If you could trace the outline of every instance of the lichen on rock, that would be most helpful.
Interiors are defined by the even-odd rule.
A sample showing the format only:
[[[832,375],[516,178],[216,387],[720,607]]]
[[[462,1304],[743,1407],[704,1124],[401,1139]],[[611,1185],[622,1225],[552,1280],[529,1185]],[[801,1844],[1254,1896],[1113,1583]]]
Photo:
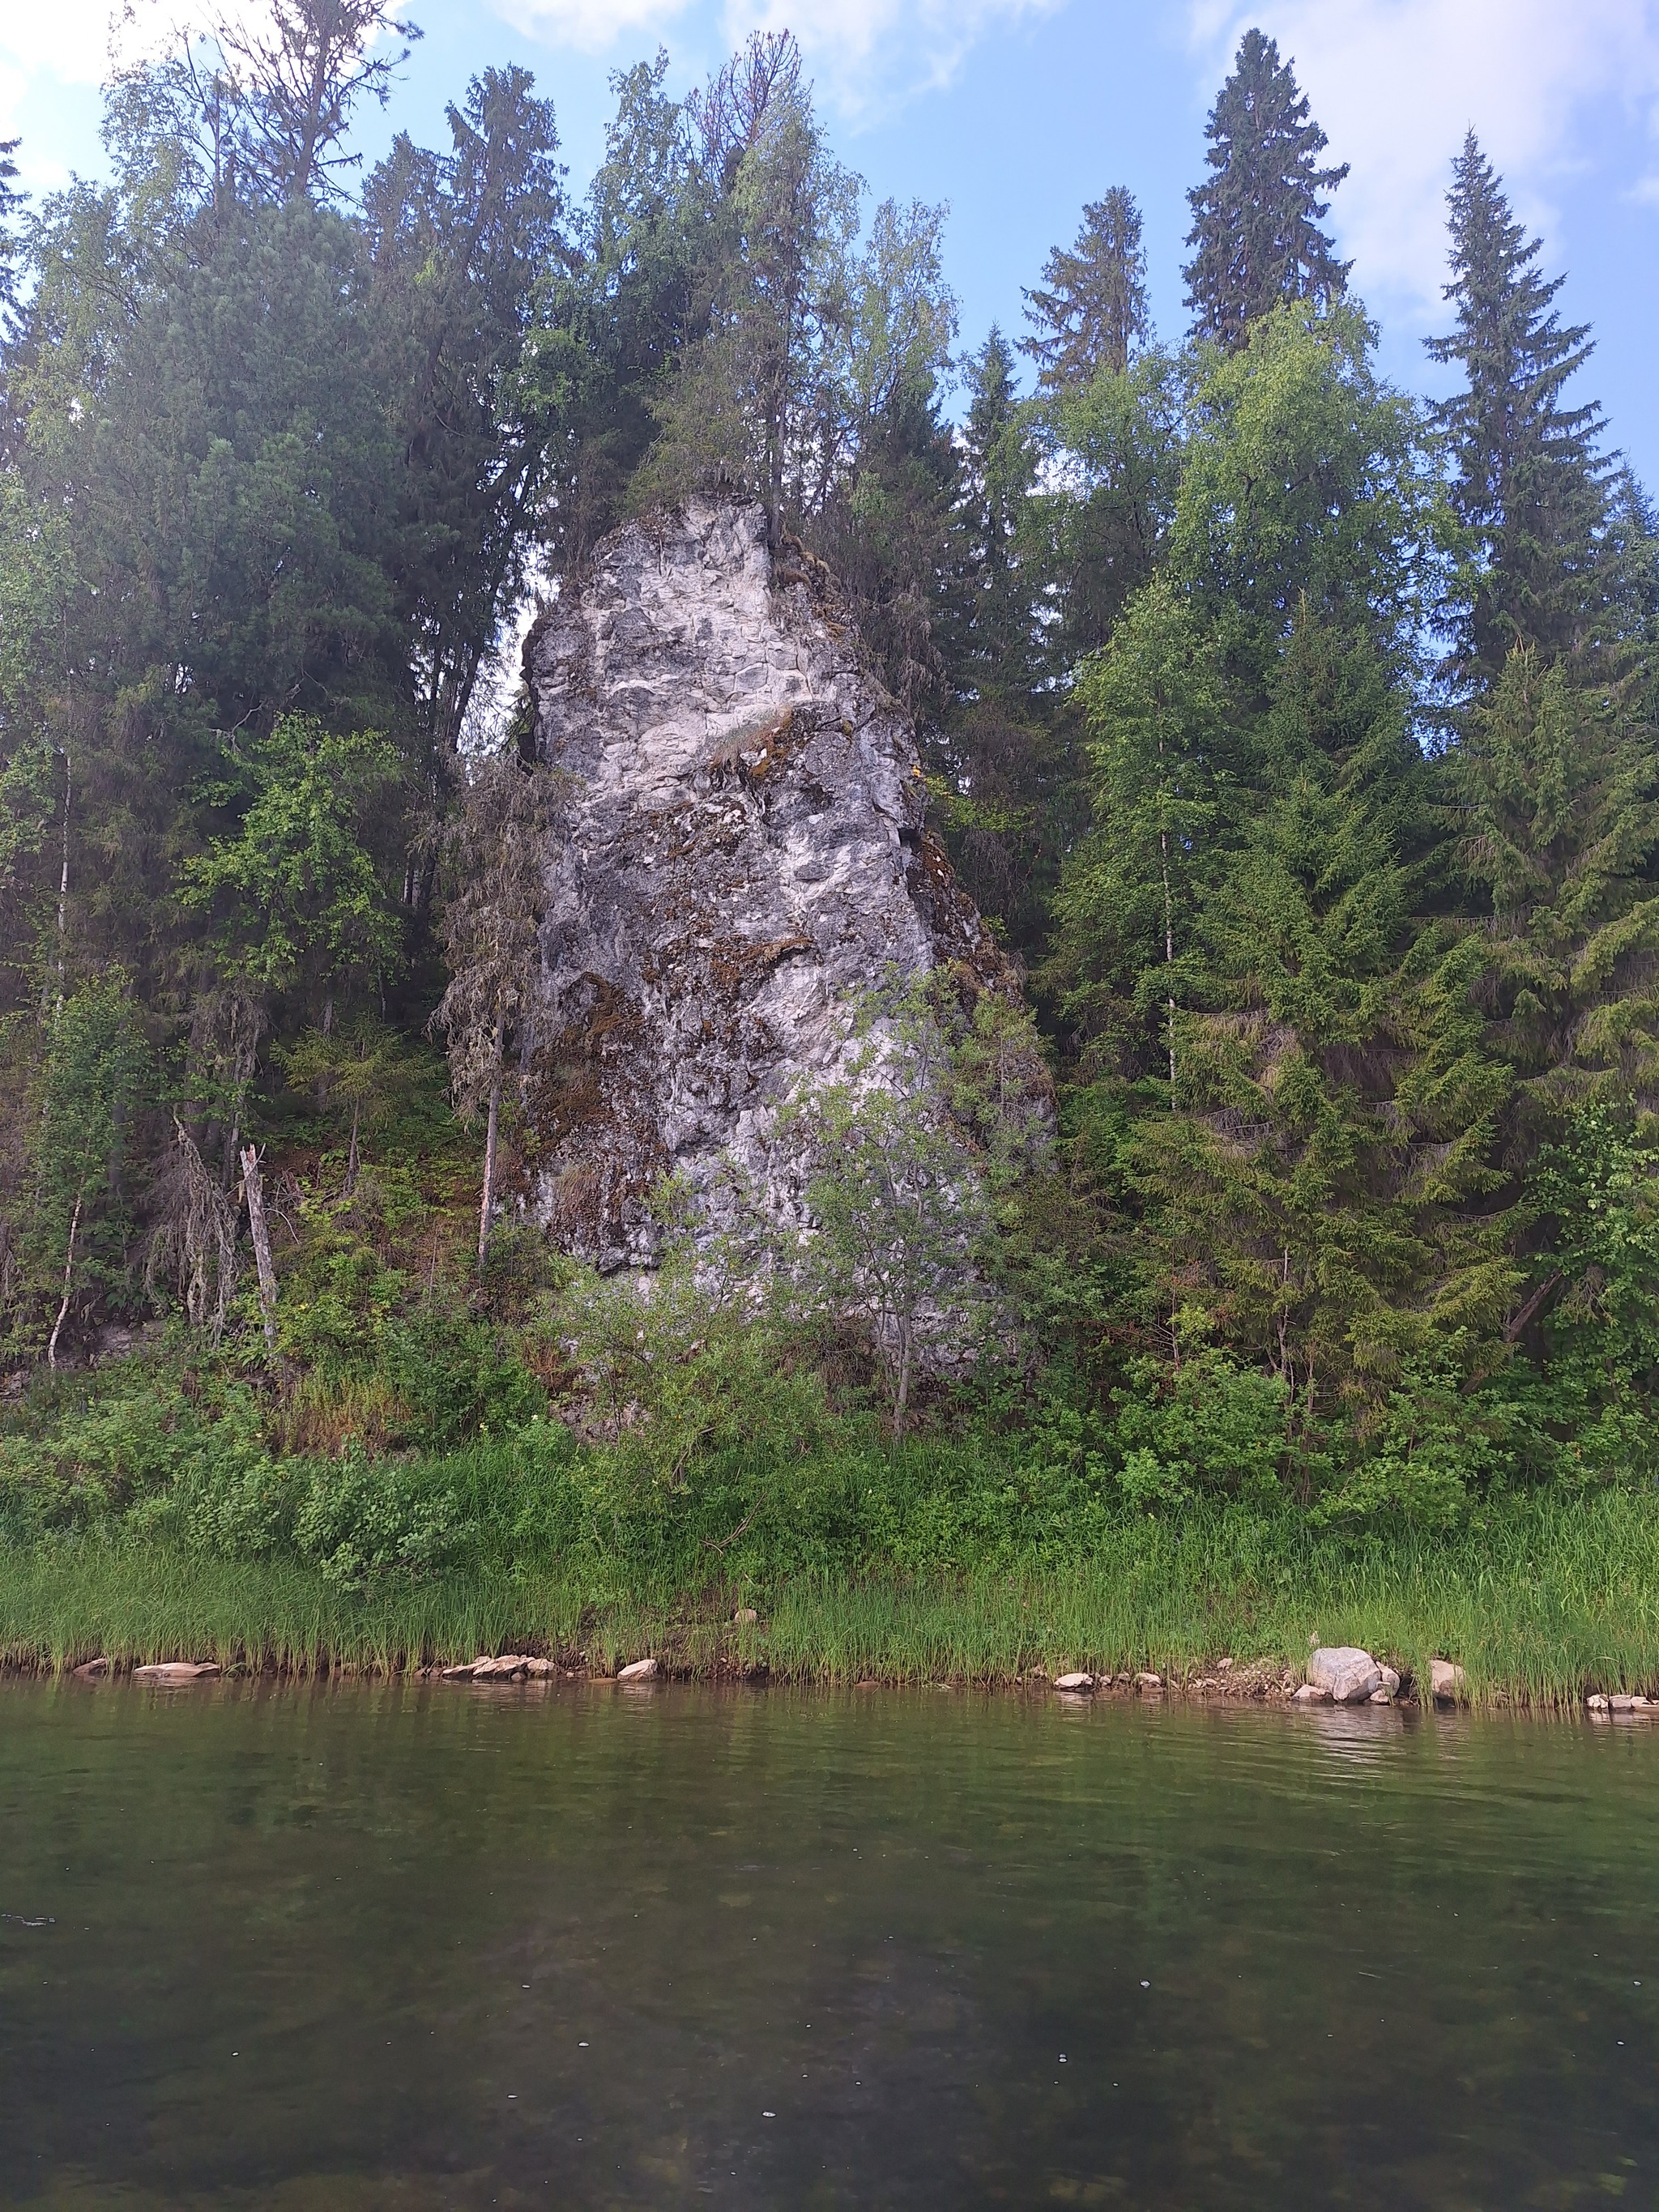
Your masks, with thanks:
[[[551,851],[535,1049],[524,1095],[530,1205],[562,1247],[602,1268],[651,1266],[660,1242],[651,1196],[666,1175],[680,1176],[702,1233],[720,1227],[739,1183],[777,1223],[804,1219],[805,1164],[780,1111],[804,1084],[843,1080],[853,1062],[849,1011],[884,979],[906,982],[949,965],[967,991],[1018,992],[1018,981],[925,823],[925,786],[913,727],[869,667],[828,571],[793,546],[775,559],[759,507],[695,501],[681,516],[617,531],[532,631],[525,653],[538,758],[568,778],[556,849]]]

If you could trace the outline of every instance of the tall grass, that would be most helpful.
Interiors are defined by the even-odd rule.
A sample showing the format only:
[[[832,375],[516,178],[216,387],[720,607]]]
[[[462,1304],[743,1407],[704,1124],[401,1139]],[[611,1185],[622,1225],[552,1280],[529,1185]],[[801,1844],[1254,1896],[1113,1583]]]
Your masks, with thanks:
[[[717,1581],[676,1587],[589,1553],[539,1565],[476,1563],[444,1578],[343,1592],[299,1562],[234,1563],[129,1539],[15,1549],[0,1557],[0,1663],[57,1670],[100,1653],[121,1662],[185,1656],[297,1673],[345,1665],[389,1671],[507,1649],[551,1650],[601,1670],[648,1651],[694,1674],[763,1666],[776,1676],[828,1683],[855,1680],[1008,1682],[1039,1666],[1187,1675],[1223,1656],[1301,1669],[1311,1639],[1360,1644],[1421,1676],[1435,1654],[1461,1661],[1477,1700],[1505,1697],[1543,1709],[1576,1703],[1589,1688],[1649,1688],[1659,1680],[1659,1496],[1613,1492],[1575,1497],[1550,1492],[1503,1500],[1455,1535],[1397,1530],[1348,1540],[1287,1516],[1267,1521],[1223,1510],[1115,1523],[1068,1563],[1032,1558],[993,1571],[791,1571],[740,1593],[760,1604],[757,1626],[732,1626],[732,1592]]]

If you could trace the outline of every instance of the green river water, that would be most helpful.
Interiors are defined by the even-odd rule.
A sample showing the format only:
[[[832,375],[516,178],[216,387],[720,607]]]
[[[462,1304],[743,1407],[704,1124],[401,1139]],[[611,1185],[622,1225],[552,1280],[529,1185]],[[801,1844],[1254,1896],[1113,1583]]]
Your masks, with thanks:
[[[1659,2203],[1659,1726],[1578,1726],[1366,1710],[1354,1716],[917,1693],[228,1686],[183,1692],[0,1683],[0,2202],[67,2209],[741,2205],[1504,2208]]]

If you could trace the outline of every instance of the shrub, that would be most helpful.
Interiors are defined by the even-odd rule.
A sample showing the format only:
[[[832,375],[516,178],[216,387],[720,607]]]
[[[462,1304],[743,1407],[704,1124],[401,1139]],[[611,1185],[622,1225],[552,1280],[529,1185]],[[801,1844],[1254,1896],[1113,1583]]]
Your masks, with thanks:
[[[308,1462],[293,1516],[293,1540],[299,1556],[318,1567],[325,1581],[340,1589],[355,1590],[394,1576],[416,1580],[431,1577],[454,1562],[475,1532],[464,1519],[453,1488],[441,1471],[415,1462],[372,1461],[355,1447],[337,1461]]]

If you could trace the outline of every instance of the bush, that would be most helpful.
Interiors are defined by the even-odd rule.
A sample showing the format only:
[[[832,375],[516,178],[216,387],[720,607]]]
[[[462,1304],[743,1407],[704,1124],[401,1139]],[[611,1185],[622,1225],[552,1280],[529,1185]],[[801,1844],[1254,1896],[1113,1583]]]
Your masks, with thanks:
[[[1122,1455],[1117,1480],[1127,1500],[1138,1506],[1174,1505],[1200,1496],[1231,1498],[1265,1508],[1284,1501],[1281,1472],[1287,1459],[1289,1390],[1279,1377],[1240,1367],[1226,1353],[1207,1347],[1194,1353],[1170,1377],[1150,1359],[1131,1364],[1129,1389],[1114,1395],[1118,1407],[1116,1441]]]
[[[384,1329],[381,1348],[383,1368],[408,1413],[403,1442],[442,1450],[480,1435],[501,1435],[522,1427],[547,1410],[546,1395],[497,1329],[471,1319],[457,1301],[432,1297]]]
[[[416,1581],[436,1575],[455,1561],[475,1533],[464,1519],[455,1492],[441,1471],[417,1462],[370,1460],[355,1447],[337,1461],[313,1462],[307,1468],[293,1517],[293,1543],[301,1558],[317,1566],[325,1582],[340,1589],[356,1590],[394,1576]]]

